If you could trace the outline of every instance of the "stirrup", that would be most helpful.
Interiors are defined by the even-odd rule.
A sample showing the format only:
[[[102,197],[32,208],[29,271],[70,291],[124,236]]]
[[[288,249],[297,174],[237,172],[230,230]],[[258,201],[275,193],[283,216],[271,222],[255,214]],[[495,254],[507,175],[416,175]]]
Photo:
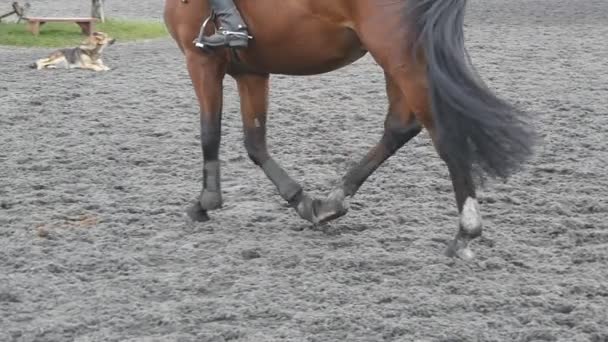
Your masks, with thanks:
[[[210,16],[206,18],[202,25],[197,38],[193,42],[196,47],[203,49],[208,49],[207,45],[201,42],[201,38],[205,37],[204,33],[207,26],[210,22],[214,21],[216,14],[212,9]],[[214,34],[220,33],[221,35],[228,36],[230,35],[239,37],[240,39],[244,38],[248,40],[253,39],[252,36],[243,32],[227,30],[222,30],[218,31],[217,26],[216,26]]]
[[[209,16],[205,20],[200,28],[198,37],[193,41],[196,47],[202,48],[206,48],[205,44],[204,44],[199,41],[204,35],[205,30],[210,21],[214,20],[216,15],[214,10],[212,10]]]

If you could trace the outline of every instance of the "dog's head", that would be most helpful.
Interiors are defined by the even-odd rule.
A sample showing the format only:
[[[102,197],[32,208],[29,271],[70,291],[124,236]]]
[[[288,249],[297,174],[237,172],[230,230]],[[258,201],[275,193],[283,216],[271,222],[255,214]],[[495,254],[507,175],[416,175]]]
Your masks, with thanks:
[[[81,44],[80,48],[86,50],[101,50],[105,47],[114,44],[116,40],[107,34],[103,32],[94,32],[86,39]]]

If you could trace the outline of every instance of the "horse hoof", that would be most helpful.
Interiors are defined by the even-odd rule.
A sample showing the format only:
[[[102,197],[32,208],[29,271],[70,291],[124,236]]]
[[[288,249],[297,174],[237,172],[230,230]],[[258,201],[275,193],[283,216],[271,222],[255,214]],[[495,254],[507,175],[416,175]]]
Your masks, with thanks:
[[[207,213],[207,210],[203,209],[199,201],[197,201],[191,205],[186,211],[186,213],[189,219],[195,222],[205,222],[210,220],[210,218]]]
[[[316,220],[319,224],[323,224],[339,218],[345,215],[349,211],[340,204],[336,203],[332,203],[328,204],[329,203],[319,201],[315,201],[314,204],[316,205],[314,210],[316,218]]]
[[[301,218],[314,224],[316,224],[316,218],[314,214],[315,201],[311,197],[304,193],[299,202],[295,207],[296,211]]]

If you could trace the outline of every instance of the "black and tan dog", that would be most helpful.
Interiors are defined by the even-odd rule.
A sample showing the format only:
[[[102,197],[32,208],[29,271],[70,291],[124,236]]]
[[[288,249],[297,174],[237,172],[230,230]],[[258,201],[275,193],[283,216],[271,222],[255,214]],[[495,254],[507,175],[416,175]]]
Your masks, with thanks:
[[[40,69],[60,68],[69,69],[76,68],[87,69],[97,71],[107,71],[111,69],[104,64],[101,58],[101,54],[105,47],[113,44],[116,41],[103,32],[95,32],[82,42],[80,46],[73,48],[60,49],[52,53],[46,58],[39,59],[34,63],[30,65],[31,68]]]

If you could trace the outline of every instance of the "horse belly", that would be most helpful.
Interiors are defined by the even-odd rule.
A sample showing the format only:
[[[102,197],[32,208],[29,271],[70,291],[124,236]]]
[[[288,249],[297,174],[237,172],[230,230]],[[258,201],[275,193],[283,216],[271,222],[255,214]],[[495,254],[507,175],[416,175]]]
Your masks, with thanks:
[[[258,72],[274,74],[299,75],[311,75],[329,72],[350,64],[364,56],[366,52],[355,32],[349,28],[336,26],[307,30],[303,28],[294,30],[292,33],[272,42],[268,42],[261,40],[252,44],[249,51],[240,55],[243,62],[250,68]]]

